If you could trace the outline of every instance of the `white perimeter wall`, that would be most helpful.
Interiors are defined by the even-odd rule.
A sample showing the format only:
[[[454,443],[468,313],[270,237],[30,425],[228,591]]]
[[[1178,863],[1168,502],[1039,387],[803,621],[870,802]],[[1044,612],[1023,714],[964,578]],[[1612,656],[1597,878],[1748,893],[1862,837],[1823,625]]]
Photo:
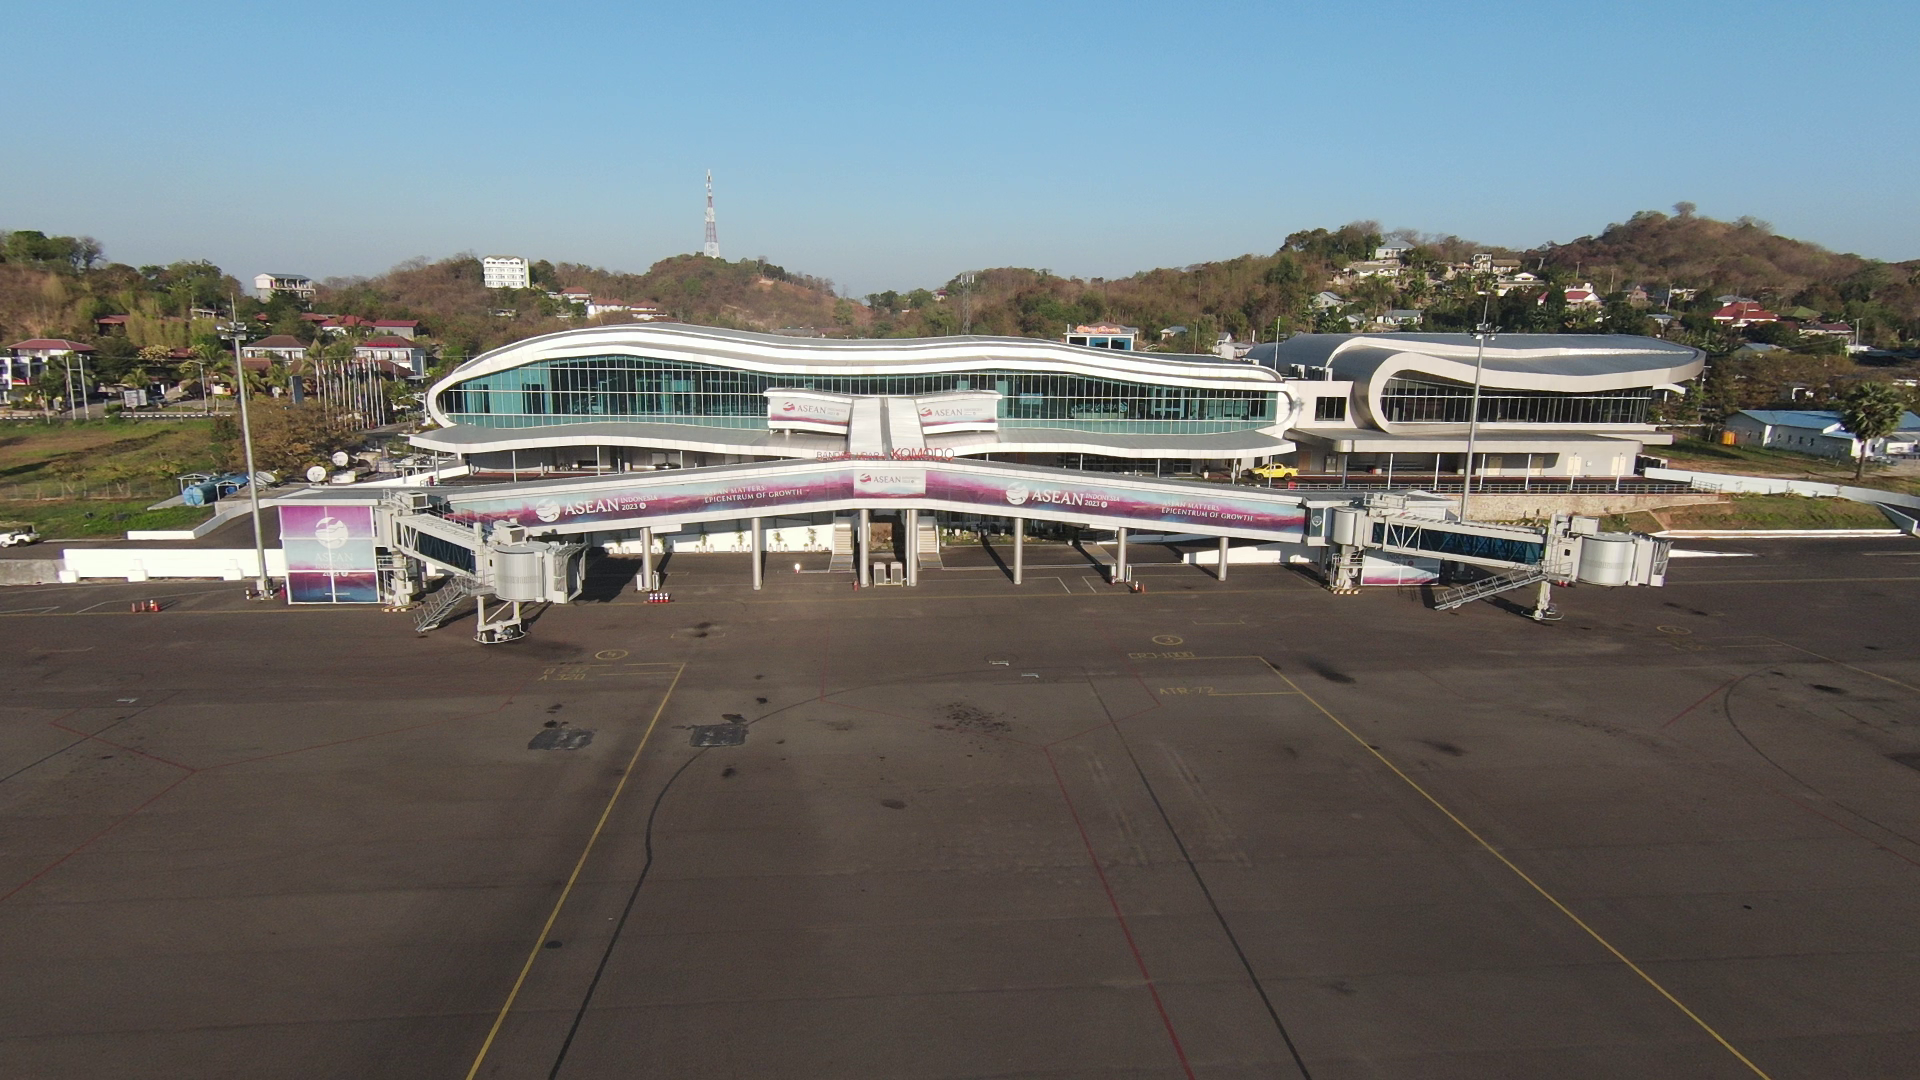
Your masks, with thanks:
[[[142,582],[151,578],[191,578],[243,580],[257,576],[257,563],[253,549],[197,549],[86,548],[62,550],[61,580],[71,582],[86,579],[113,578]],[[285,556],[281,549],[266,550],[267,573],[269,577],[284,578],[286,574]]]

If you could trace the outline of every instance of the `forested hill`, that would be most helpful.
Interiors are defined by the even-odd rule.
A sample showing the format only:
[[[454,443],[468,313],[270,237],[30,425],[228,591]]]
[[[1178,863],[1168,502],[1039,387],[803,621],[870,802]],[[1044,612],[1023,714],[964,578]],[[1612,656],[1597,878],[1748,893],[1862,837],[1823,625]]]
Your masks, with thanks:
[[[585,289],[596,300],[649,306],[679,321],[766,331],[798,326],[850,333],[865,322],[865,308],[833,294],[832,283],[758,260],[728,261],[684,254],[661,260],[644,273],[624,273],[574,263],[538,261],[533,268],[534,286],[525,290],[488,289],[483,285],[480,259],[468,254],[432,262],[416,258],[372,279],[331,279],[321,284],[313,309],[372,318],[418,318],[455,354],[468,355],[512,341],[587,323],[572,301],[556,295],[567,289]],[[602,319],[626,322],[629,316],[614,313]]]
[[[1601,234],[1539,249],[1547,265],[1593,281],[1603,292],[1624,281],[1707,286],[1744,294],[1786,298],[1816,286],[1839,286],[1855,279],[1874,262],[1856,255],[1835,253],[1813,244],[1776,235],[1767,223],[1746,217],[1730,223],[1698,216],[1684,202],[1673,216],[1651,211],[1638,213],[1625,223],[1609,225]]]
[[[1738,343],[1711,339],[1713,297],[1731,293],[1751,297],[1777,310],[1808,309],[1823,319],[1856,323],[1869,343],[1892,346],[1920,339],[1920,260],[1887,264],[1777,235],[1762,221],[1724,222],[1698,216],[1683,202],[1673,215],[1645,211],[1590,237],[1518,251],[1404,230],[1387,233],[1372,221],[1295,233],[1276,251],[1111,279],[1060,278],[1044,270],[997,268],[949,281],[943,290],[888,291],[867,297],[875,317],[869,332],[884,336],[956,333],[963,324],[978,333],[1058,337],[1072,324],[1105,319],[1140,327],[1145,344],[1206,352],[1221,331],[1243,341],[1280,332],[1348,330],[1347,316],[1376,319],[1393,310],[1418,310],[1427,329],[1463,329],[1479,321],[1484,277],[1458,270],[1480,252],[1543,279],[1530,285],[1504,289],[1493,322],[1510,330],[1651,332],[1642,298],[1622,295],[1633,284],[1650,291],[1673,287],[1695,290],[1691,300],[1670,310],[1690,316],[1684,329],[1710,348]],[[1605,307],[1570,311],[1557,301],[1562,287],[1587,283],[1606,301]],[[1392,276],[1358,274],[1382,245],[1405,249]],[[1327,290],[1337,294],[1337,304],[1313,299]]]

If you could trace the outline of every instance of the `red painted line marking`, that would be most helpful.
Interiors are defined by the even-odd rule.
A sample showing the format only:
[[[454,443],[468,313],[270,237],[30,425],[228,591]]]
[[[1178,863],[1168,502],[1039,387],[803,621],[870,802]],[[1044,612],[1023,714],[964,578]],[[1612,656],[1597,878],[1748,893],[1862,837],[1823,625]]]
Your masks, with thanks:
[[[1108,878],[1094,849],[1087,831],[1064,782],[1057,763],[1050,751],[1042,748],[1064,801],[1124,938],[1181,1067],[1188,1080],[1194,1080],[1195,1074],[1156,986]]]
[[[72,858],[79,854],[127,821],[169,793],[192,776],[192,771],[183,774],[143,802],[106,825],[82,842],[0,896],[0,902],[4,902],[44,877]]]
[[[199,771],[199,768],[174,761],[113,741],[92,733],[66,725],[58,721],[52,721],[49,726],[78,735],[88,740],[96,741],[134,755],[172,767],[184,770],[189,774]]]
[[[1659,727],[1664,730],[1700,706],[1716,696],[1736,682],[1743,676],[1736,676],[1725,681],[1675,715]]]

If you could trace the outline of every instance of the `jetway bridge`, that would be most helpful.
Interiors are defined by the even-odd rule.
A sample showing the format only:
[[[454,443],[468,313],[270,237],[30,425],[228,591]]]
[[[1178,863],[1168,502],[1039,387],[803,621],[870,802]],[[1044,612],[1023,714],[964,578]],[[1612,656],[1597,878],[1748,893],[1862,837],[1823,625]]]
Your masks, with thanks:
[[[969,459],[851,457],[816,461],[783,461],[510,483],[411,488],[390,495],[374,507],[382,600],[407,605],[422,591],[426,573],[455,578],[456,592],[481,596],[482,640],[504,640],[518,634],[520,603],[568,601],[578,596],[586,539],[636,535],[644,556],[638,587],[656,589],[653,540],[705,522],[744,522],[752,538],[754,588],[762,586],[764,521],[777,517],[833,515],[856,520],[854,571],[863,585],[872,582],[874,553],[866,549],[871,514],[897,514],[905,529],[905,584],[917,584],[923,513],[1009,518],[1014,527],[1013,580],[1022,583],[1025,523],[1039,520],[1113,532],[1119,542],[1113,581],[1131,581],[1126,555],[1129,532],[1219,538],[1223,578],[1231,539],[1279,548],[1290,561],[1316,563],[1333,590],[1346,593],[1365,583],[1369,558],[1485,567],[1493,574],[1439,595],[1443,608],[1535,583],[1542,585],[1535,618],[1551,617],[1547,588],[1554,582],[1606,585],[1662,584],[1666,543],[1637,534],[1601,534],[1594,519],[1560,518],[1545,526],[1514,526],[1457,520],[1438,501],[1113,475]],[[511,617],[488,628],[484,597],[512,605]],[[317,489],[291,501],[323,503],[343,493]],[[436,600],[426,612],[453,605]]]

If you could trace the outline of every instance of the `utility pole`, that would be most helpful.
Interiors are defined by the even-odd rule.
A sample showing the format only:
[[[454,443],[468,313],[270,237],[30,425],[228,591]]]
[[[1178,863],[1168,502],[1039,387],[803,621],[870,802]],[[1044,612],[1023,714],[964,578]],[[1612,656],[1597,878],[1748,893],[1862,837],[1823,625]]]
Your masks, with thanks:
[[[1473,482],[1474,461],[1481,396],[1485,344],[1493,337],[1495,329],[1488,320],[1490,312],[1490,297],[1483,302],[1483,320],[1475,327],[1474,334],[1478,343],[1470,408],[1465,468],[1464,472],[1459,514],[1462,520],[1468,520],[1469,498]]]
[[[226,329],[233,340],[235,369],[237,382],[236,391],[243,443],[256,558],[256,586],[259,597],[263,599],[270,595],[265,556],[259,493],[259,484],[248,412],[248,396],[242,354],[242,348],[245,338],[245,328],[238,317],[237,298],[231,301],[232,318]]]

